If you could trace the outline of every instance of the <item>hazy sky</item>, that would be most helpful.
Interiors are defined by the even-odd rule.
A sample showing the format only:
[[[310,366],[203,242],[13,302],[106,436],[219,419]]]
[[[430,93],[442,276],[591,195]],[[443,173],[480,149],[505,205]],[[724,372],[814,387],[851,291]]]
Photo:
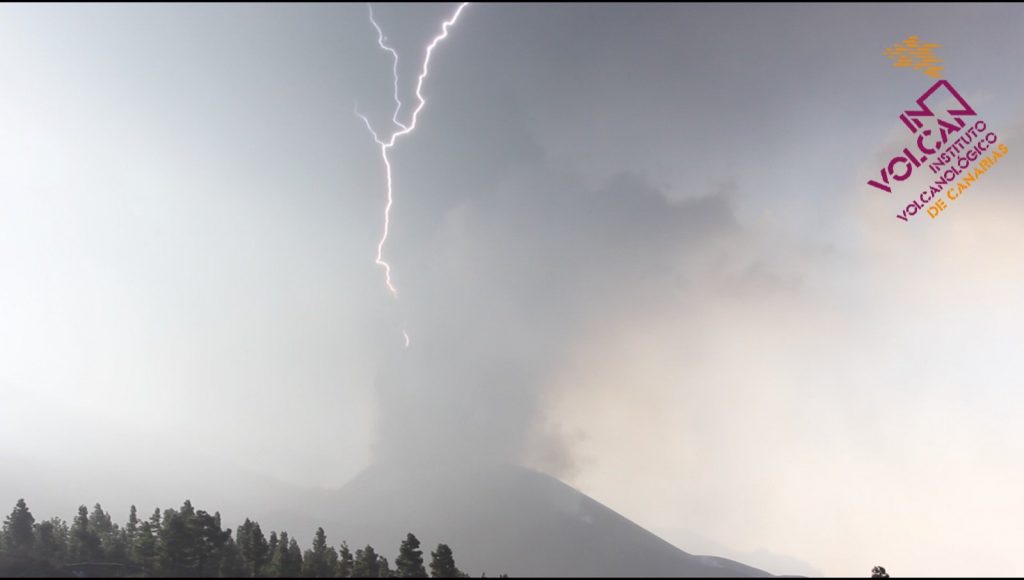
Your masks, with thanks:
[[[353,110],[356,104],[382,130],[392,116],[391,60],[379,47],[364,4],[3,6],[0,14],[0,451],[55,465],[66,460],[117,466],[86,479],[135,470],[142,457],[120,453],[116,440],[139,432],[270,478],[301,486],[339,486],[375,458],[447,455],[462,461],[514,458],[553,474],[690,552],[693,532],[740,558],[755,552],[789,555],[829,575],[862,575],[878,562],[899,575],[1020,574],[1024,487],[1024,328],[1020,152],[1024,8],[1011,5],[470,5],[432,59],[419,126],[393,150],[395,202],[387,247],[400,299],[391,299],[374,257],[384,214],[384,172],[378,149]],[[865,185],[906,139],[898,117],[934,81],[917,71],[892,67],[881,50],[913,34],[939,45],[945,75],[1012,150],[939,219],[896,220],[914,188],[887,195]],[[408,109],[423,48],[455,5],[378,5],[374,13],[399,55],[400,94]],[[104,427],[114,431],[106,447],[80,443]]]

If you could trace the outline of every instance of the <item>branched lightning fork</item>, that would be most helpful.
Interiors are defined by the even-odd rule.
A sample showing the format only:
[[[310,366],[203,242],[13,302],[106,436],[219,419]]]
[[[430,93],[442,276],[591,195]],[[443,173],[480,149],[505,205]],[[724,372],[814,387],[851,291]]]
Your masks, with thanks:
[[[371,22],[378,34],[378,45],[384,50],[390,53],[393,58],[393,80],[394,98],[396,105],[392,119],[393,123],[406,130],[408,127],[399,121],[398,117],[402,104],[399,98],[398,80],[398,55],[396,51],[384,43],[386,39],[381,28],[375,20],[373,16],[372,5],[368,4],[369,18]]]
[[[381,28],[373,17],[372,5],[368,4],[369,18],[378,34],[378,44],[382,50],[389,52],[393,59],[393,80],[395,108],[391,121],[400,128],[391,133],[387,140],[381,139],[367,118],[358,111],[358,106],[354,111],[362,120],[380,148],[386,171],[387,198],[384,214],[384,224],[382,236],[378,244],[375,263],[384,268],[386,285],[392,296],[397,297],[397,291],[391,279],[391,265],[383,259],[383,249],[390,232],[390,213],[394,203],[393,192],[392,169],[389,156],[389,151],[399,137],[409,134],[415,129],[419,114],[425,105],[425,100],[421,91],[429,72],[429,64],[433,51],[440,42],[446,38],[450,27],[454,25],[469,2],[465,2],[460,4],[452,16],[442,24],[442,30],[427,47],[420,74],[417,79],[415,94],[418,102],[412,114],[408,126],[397,119],[402,106],[398,91],[398,53],[385,43],[386,39]],[[406,348],[409,346],[409,335],[403,330]]]

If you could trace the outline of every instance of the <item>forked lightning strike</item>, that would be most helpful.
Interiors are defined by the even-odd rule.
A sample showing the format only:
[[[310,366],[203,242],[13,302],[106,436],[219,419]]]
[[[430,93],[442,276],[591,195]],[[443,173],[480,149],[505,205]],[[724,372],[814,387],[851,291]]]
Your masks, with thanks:
[[[398,90],[398,53],[385,43],[385,35],[373,16],[372,6],[368,4],[369,18],[378,34],[378,45],[393,56],[393,80],[395,108],[391,121],[400,128],[392,133],[387,140],[382,140],[373,128],[369,120],[356,109],[355,114],[360,117],[380,148],[386,171],[387,199],[384,214],[384,226],[382,236],[378,244],[375,263],[384,268],[386,286],[393,296],[397,297],[397,290],[391,281],[391,265],[383,259],[383,248],[390,233],[390,214],[393,204],[393,192],[392,169],[388,152],[394,145],[398,137],[409,134],[415,129],[418,116],[426,103],[422,93],[422,87],[429,72],[429,64],[433,51],[439,43],[447,37],[449,28],[455,23],[469,2],[465,2],[460,4],[453,15],[442,24],[442,31],[427,47],[421,70],[417,80],[415,93],[418,103],[413,112],[408,126],[397,119],[402,106]],[[409,335],[403,330],[405,346],[409,347]]]

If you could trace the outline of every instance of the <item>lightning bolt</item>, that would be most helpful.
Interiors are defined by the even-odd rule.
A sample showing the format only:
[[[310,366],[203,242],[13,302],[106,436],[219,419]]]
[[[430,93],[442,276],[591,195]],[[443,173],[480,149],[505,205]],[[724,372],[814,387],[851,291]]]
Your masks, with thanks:
[[[398,86],[399,82],[398,73],[398,54],[393,48],[388,46],[384,43],[386,39],[381,28],[375,20],[373,16],[372,5],[367,4],[370,22],[374,27],[378,34],[378,44],[380,48],[390,53],[393,59],[393,78],[394,98],[396,105],[392,119],[393,123],[406,130],[408,127],[399,121],[398,117],[402,104],[399,98],[399,91]],[[376,133],[374,135],[376,140]]]
[[[403,124],[399,119],[399,114],[402,107],[398,89],[398,53],[385,43],[386,39],[382,30],[373,17],[372,5],[368,4],[369,18],[378,35],[378,44],[381,49],[391,54],[393,62],[393,81],[395,106],[392,121],[398,128],[386,139],[382,139],[374,129],[365,115],[361,114],[356,106],[354,112],[361,119],[379,147],[386,170],[386,199],[383,232],[377,247],[375,263],[384,269],[386,286],[393,297],[397,298],[397,291],[391,279],[391,265],[383,259],[383,249],[390,232],[390,214],[394,204],[392,170],[389,152],[394,146],[398,138],[410,133],[415,129],[418,117],[426,102],[422,94],[422,87],[429,73],[429,63],[434,50],[448,35],[449,28],[454,25],[469,2],[463,2],[458,6],[453,15],[442,23],[441,33],[427,46],[420,73],[417,79],[415,94],[418,102],[412,113],[409,124]],[[410,341],[408,333],[403,329],[405,347],[409,346]]]

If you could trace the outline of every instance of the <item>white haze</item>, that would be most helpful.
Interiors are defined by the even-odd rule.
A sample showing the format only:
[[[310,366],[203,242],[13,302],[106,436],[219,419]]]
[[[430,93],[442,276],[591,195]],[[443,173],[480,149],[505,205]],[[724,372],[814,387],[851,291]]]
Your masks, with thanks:
[[[357,99],[378,124],[389,119],[390,68],[360,5],[92,6],[0,6],[0,329],[0,507],[25,496],[36,515],[71,517],[77,505],[100,501],[121,520],[133,502],[146,512],[191,498],[200,509],[221,509],[229,525],[310,489],[338,487],[375,461],[436,463],[521,462],[564,480],[687,551],[695,542],[773,572],[861,575],[878,563],[902,575],[1017,575],[1024,478],[1021,378],[1024,268],[1020,261],[1019,79],[1004,68],[1022,50],[1018,7],[746,6],[603,6],[471,5],[436,57],[421,127],[394,151],[397,203],[388,247],[401,300],[390,300],[373,257],[381,226],[383,175],[377,150],[351,109]],[[904,224],[894,218],[898,204],[863,185],[888,151],[897,116],[929,83],[925,76],[891,68],[880,50],[913,32],[940,40],[953,80],[1012,149],[946,216]],[[450,6],[380,6],[378,17],[404,56],[416,52]],[[1005,60],[953,33],[984,25]],[[402,349],[401,325],[413,335],[411,350]]]

